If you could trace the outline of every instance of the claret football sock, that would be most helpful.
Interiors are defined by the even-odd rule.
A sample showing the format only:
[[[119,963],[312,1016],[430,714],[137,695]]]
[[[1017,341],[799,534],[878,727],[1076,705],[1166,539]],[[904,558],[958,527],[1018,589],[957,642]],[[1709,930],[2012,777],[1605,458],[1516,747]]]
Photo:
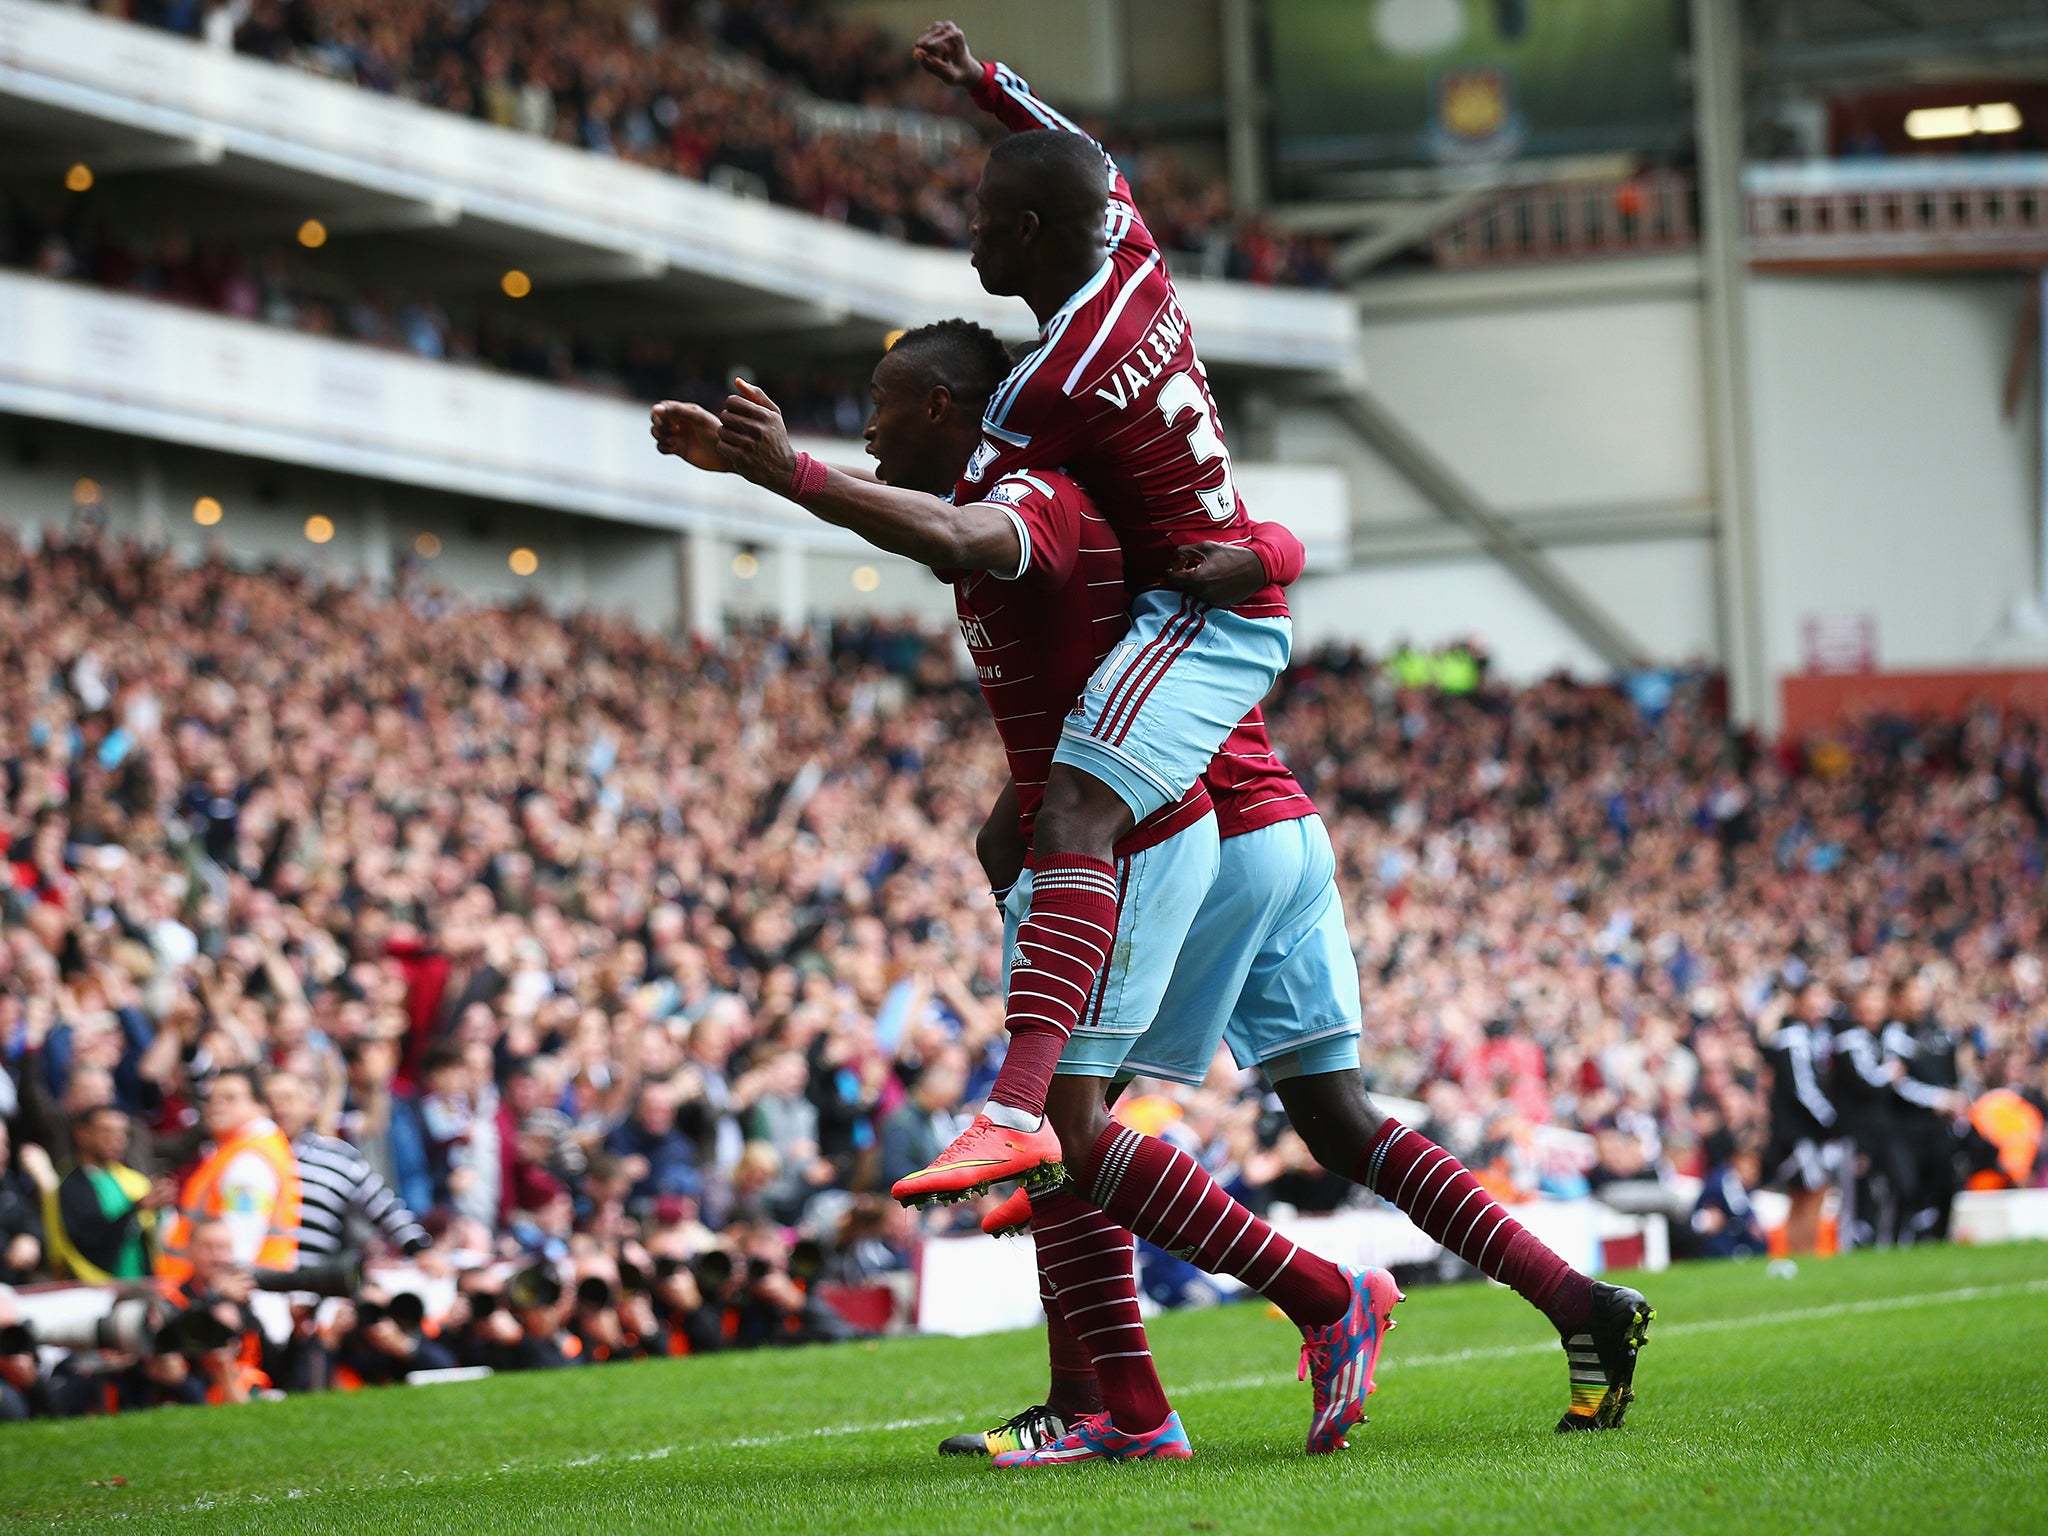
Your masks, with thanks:
[[[1111,950],[1117,924],[1117,878],[1113,862],[1082,855],[1033,857],[1031,905],[1019,928],[1012,956],[1006,1011],[1009,1047],[985,1110],[995,1124],[1017,1131],[1037,1130],[1056,1063],[1086,1010]]]
[[[1171,1410],[1155,1369],[1137,1303],[1133,1235],[1064,1186],[1056,1191],[1032,1194],[1033,1224],[1043,1295],[1048,1287],[1066,1331],[1089,1355],[1111,1423],[1128,1434],[1146,1433],[1163,1423]],[[1051,1329],[1055,1387],[1059,1384],[1061,1327]]]
[[[1159,1140],[1114,1123],[1104,1131],[1091,1152],[1083,1188],[1090,1188],[1102,1209],[1133,1232],[1213,1273],[1229,1274],[1266,1296],[1302,1328],[1322,1327],[1344,1316],[1351,1305],[1351,1287],[1341,1268],[1291,1242],[1226,1193],[1191,1155]]]
[[[1047,1319],[1050,1366],[1050,1382],[1045,1404],[1069,1424],[1087,1413],[1100,1412],[1104,1407],[1100,1383],[1089,1352],[1066,1323],[1042,1257],[1038,1265],[1041,1299]]]
[[[1560,1333],[1569,1336],[1583,1329],[1592,1303],[1593,1284],[1517,1222],[1458,1160],[1416,1132],[1388,1118],[1350,1177],[1405,1213],[1427,1235],[1490,1278],[1507,1285],[1543,1312]]]

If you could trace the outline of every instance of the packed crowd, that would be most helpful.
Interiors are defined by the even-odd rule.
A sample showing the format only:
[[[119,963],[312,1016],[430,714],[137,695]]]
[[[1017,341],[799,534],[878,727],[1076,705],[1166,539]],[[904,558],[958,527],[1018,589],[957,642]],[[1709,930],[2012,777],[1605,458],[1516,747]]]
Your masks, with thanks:
[[[806,0],[652,0],[616,6],[578,6],[546,0],[114,0],[135,21],[227,40],[239,51],[692,178],[719,180],[826,218],[924,244],[965,246],[967,204],[985,150],[978,119],[964,132],[920,134],[901,122],[827,123],[804,108],[820,98],[956,121],[973,110],[912,66],[907,48],[878,29]],[[1234,219],[1221,185],[1187,174],[1175,155],[1157,147],[1119,147],[1136,194],[1161,245],[1188,274],[1317,287],[1330,282],[1328,241],[1282,234],[1257,221]]]
[[[972,841],[1002,774],[996,741],[947,644],[888,625],[684,646],[596,618],[463,606],[427,589],[383,597],[290,573],[192,564],[84,534],[0,547],[0,831],[8,846],[0,985],[0,1281],[147,1273],[144,1220],[177,1263],[176,1314],[228,1319],[228,1338],[158,1332],[158,1349],[79,1351],[51,1377],[0,1312],[0,1402],[63,1412],[373,1380],[445,1365],[534,1366],[837,1336],[851,1327],[831,1296],[899,1273],[922,1232],[977,1220],[972,1207],[913,1216],[877,1192],[945,1147],[1000,1063],[999,933]],[[1788,1006],[1826,1010],[1861,985],[1915,978],[1923,1011],[1955,1033],[1962,1084],[2039,1101],[2048,1087],[2048,980],[2040,968],[2043,722],[1997,714],[1764,754],[1722,729],[1708,682],[1680,679],[1651,703],[1565,680],[1448,694],[1406,687],[1354,652],[1302,657],[1270,709],[1277,741],[1328,815],[1364,977],[1367,1071],[1377,1091],[1421,1100],[1431,1134],[1507,1195],[1706,1175],[1761,1145],[1769,1086],[1761,1054]],[[1127,1107],[1203,1158],[1247,1203],[1314,1210],[1365,1197],[1317,1168],[1253,1082],[1221,1065],[1201,1091],[1140,1090]],[[324,1280],[344,1301],[296,1310],[284,1342],[244,1325],[251,1255],[296,1227],[301,1265],[365,1242],[456,1287],[440,1316],[376,1285]],[[276,1135],[302,1170],[305,1206],[263,1231],[180,1211],[221,1153]]]
[[[506,304],[449,307],[427,295],[398,298],[309,268],[302,251],[286,246],[253,247],[226,240],[196,240],[178,228],[148,239],[107,228],[78,198],[62,203],[11,198],[0,190],[0,265],[324,336],[334,336],[431,360],[481,366],[539,381],[638,400],[675,398],[714,406],[729,390],[729,367],[742,367],[775,397],[796,431],[856,437],[867,413],[861,380],[828,368],[758,372],[739,358],[712,358],[655,333],[605,338],[527,314],[515,320]]]

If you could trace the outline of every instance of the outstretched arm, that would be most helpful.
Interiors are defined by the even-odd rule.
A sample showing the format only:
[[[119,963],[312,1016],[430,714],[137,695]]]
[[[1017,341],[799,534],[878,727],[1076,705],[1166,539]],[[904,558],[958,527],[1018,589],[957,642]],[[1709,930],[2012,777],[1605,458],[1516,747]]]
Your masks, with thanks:
[[[1036,97],[1025,82],[1002,64],[982,62],[970,52],[963,30],[953,21],[938,21],[926,29],[913,44],[913,57],[939,80],[970,93],[977,104],[1000,120],[1009,129],[1017,132],[1045,129],[1068,132],[1091,138],[1081,127]]]
[[[701,406],[688,402],[664,401],[653,406],[651,413],[651,434],[660,453],[681,458],[694,467],[711,473],[731,473],[734,469],[718,448],[720,418]],[[875,478],[871,471],[855,466],[838,466],[840,472],[856,480],[874,483]]]
[[[1015,571],[1022,562],[1024,547],[1016,520],[1002,508],[983,502],[959,508],[937,497],[862,479],[795,453],[779,410],[764,391],[738,380],[721,416],[717,447],[728,466],[752,482],[793,499],[819,519],[848,529],[877,547],[912,559],[938,570]]]

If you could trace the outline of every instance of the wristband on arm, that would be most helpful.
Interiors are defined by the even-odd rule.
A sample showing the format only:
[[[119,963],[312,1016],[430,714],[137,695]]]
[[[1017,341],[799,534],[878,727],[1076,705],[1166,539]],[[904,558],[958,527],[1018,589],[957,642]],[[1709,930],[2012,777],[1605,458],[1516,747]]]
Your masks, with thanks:
[[[806,453],[798,452],[790,486],[786,494],[788,498],[801,504],[824,489],[829,472],[828,465]]]

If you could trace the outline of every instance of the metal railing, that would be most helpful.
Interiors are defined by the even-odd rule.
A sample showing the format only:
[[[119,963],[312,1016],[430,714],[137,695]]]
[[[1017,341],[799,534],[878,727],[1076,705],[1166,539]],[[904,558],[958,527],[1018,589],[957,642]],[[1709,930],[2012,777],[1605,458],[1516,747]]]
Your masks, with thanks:
[[[1562,182],[1502,189],[1451,221],[1430,242],[1435,265],[1448,270],[1513,264],[1647,255],[1694,249],[1698,240],[1691,178],[1677,172],[1655,170],[1624,178]]]
[[[1745,172],[1746,231],[1751,262],[1761,265],[1825,265],[1875,268],[2033,266],[2048,262],[2048,158],[2029,156],[1979,160],[1846,161],[1752,166]]]

